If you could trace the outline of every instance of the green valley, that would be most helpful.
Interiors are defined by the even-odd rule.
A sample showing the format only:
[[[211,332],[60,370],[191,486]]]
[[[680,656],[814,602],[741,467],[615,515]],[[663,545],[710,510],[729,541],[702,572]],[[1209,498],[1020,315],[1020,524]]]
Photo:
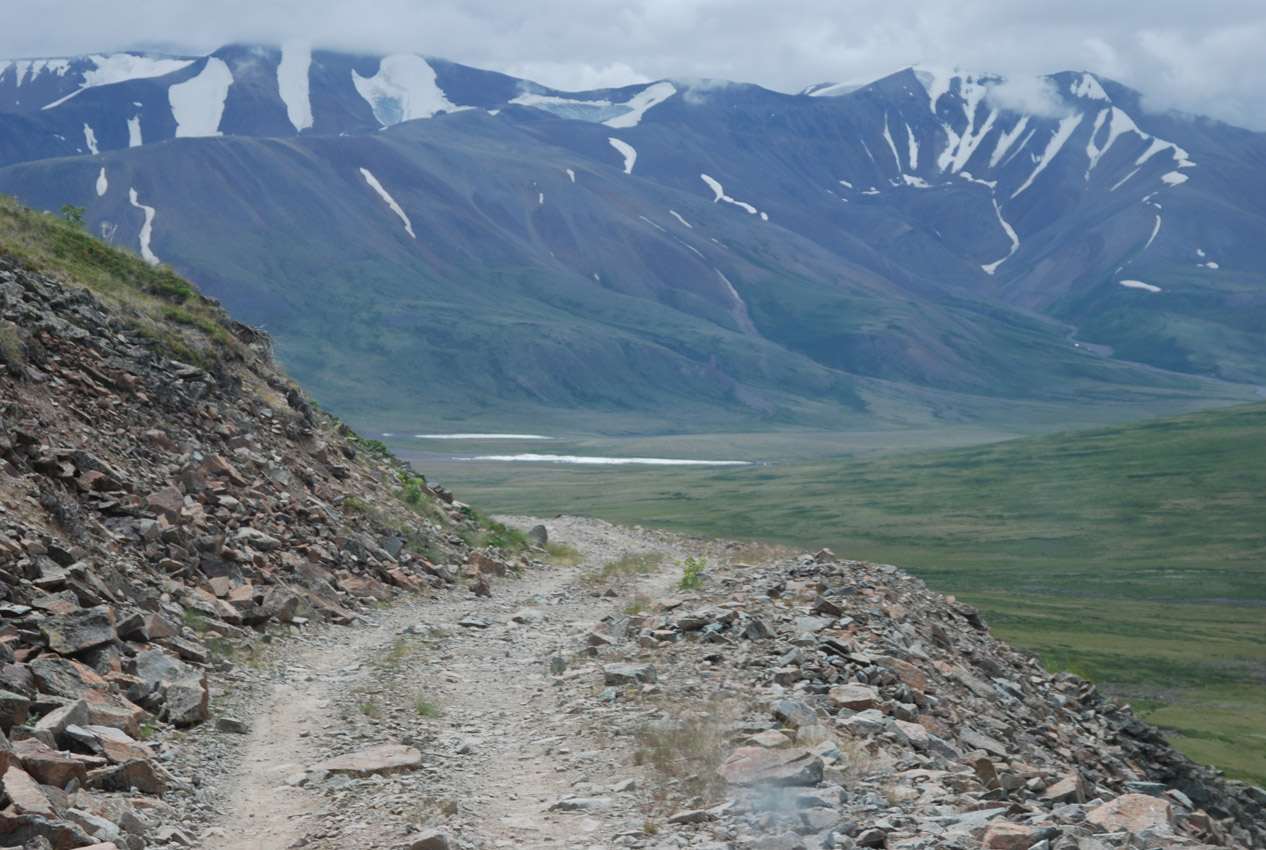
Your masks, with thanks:
[[[1130,424],[937,450],[925,447],[990,438],[963,432],[830,435],[779,434],[716,438],[702,436],[516,444],[514,451],[766,460],[769,464],[737,468],[595,467],[453,461],[430,456],[417,467],[490,513],[578,514],[701,534],[831,548],[843,557],[902,565],[942,592],[953,593],[981,607],[1000,637],[1039,653],[1048,666],[1086,672],[1104,687],[1135,700],[1143,717],[1173,731],[1178,747],[1258,783],[1266,781],[1266,678],[1266,404],[1259,403]],[[394,446],[405,457],[423,441],[414,440]],[[486,451],[475,442],[455,444],[461,451]],[[905,443],[906,452],[881,453],[882,447]]]

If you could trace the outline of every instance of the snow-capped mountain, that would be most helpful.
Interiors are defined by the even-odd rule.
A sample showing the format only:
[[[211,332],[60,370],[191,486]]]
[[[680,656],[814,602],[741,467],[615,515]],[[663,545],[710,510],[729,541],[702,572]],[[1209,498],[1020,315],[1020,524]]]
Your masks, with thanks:
[[[1033,82],[918,67],[860,86],[817,85],[793,96],[728,82],[667,82],[570,94],[487,71],[411,55],[363,56],[233,45],[204,58],[123,54],[0,63],[0,189],[41,207],[85,206],[89,223],[154,260],[172,262],[247,321],[269,324],[298,377],[336,404],[400,418],[429,399],[474,414],[491,406],[525,411],[673,406],[803,421],[889,409],[899,395],[904,416],[979,415],[1001,398],[1068,402],[1111,386],[1119,399],[1201,391],[1195,382],[1099,358],[1072,338],[1113,349],[1118,359],[1239,383],[1266,382],[1266,136],[1203,119],[1147,113],[1132,90],[1087,73],[1062,73]],[[416,375],[401,379],[400,362],[414,363]]]

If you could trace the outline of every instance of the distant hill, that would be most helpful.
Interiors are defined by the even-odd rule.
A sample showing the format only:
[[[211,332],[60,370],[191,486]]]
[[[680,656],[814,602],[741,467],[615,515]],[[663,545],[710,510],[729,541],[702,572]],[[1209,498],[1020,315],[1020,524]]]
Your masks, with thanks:
[[[1252,397],[1249,385],[1266,383],[1266,242],[1266,136],[1204,119],[1144,112],[1137,93],[1091,74],[1059,73],[1021,91],[997,77],[913,68],[856,89],[826,86],[789,96],[742,84],[667,82],[571,94],[486,71],[410,55],[358,56],[234,45],[206,57],[119,55],[0,63],[0,188],[39,208],[84,207],[89,226],[193,278],[245,320],[268,326],[288,367],[319,399],[356,420],[393,428],[442,422],[535,423],[585,430],[658,430],[730,423],[847,426],[1004,418],[1043,409],[1070,420],[1081,405],[1118,405],[1124,418]]]

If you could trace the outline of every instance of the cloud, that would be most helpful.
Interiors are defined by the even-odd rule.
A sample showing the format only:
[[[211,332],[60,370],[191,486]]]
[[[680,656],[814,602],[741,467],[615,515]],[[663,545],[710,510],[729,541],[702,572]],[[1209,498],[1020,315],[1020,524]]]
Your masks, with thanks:
[[[1069,109],[1054,85],[1050,80],[1037,77],[1021,77],[1007,80],[988,85],[988,101],[996,107],[1047,118],[1061,118],[1069,114]]]
[[[727,79],[794,93],[813,83],[880,77],[897,68],[919,63],[986,70],[1012,80],[1066,70],[1089,70],[1142,90],[1152,108],[1187,110],[1266,130],[1266,65],[1258,56],[1266,34],[1266,5],[1259,0],[1114,0],[1062,0],[1057,4],[1030,4],[1004,0],[847,0],[539,0],[530,4],[509,4],[499,0],[285,0],[41,0],[37,3],[0,2],[0,55],[41,57],[149,47],[205,53],[231,41],[276,43],[300,37],[318,46],[374,53],[414,52],[524,76],[557,88],[607,87],[660,78]],[[1000,96],[1041,101],[1041,92],[1016,90]]]

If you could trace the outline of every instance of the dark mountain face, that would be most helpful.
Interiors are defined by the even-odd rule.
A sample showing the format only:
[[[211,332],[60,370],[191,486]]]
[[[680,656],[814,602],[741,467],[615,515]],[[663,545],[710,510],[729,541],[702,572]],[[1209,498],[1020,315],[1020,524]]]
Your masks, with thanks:
[[[38,207],[85,206],[88,225],[200,281],[238,315],[272,330],[292,371],[326,401],[360,419],[405,424],[424,418],[567,421],[576,413],[614,415],[631,426],[798,420],[831,425],[991,416],[1008,404],[1074,405],[1099,401],[1182,406],[1198,395],[1244,393],[1105,359],[1074,343],[1074,338],[1114,349],[1117,359],[1239,383],[1266,382],[1266,246],[1266,137],[1207,120],[1145,113],[1134,92],[1086,73],[1057,74],[1028,87],[985,76],[910,69],[858,89],[825,86],[788,96],[745,85],[671,82],[576,94],[442,61],[230,46],[208,57],[108,56],[0,65],[0,188]]]

